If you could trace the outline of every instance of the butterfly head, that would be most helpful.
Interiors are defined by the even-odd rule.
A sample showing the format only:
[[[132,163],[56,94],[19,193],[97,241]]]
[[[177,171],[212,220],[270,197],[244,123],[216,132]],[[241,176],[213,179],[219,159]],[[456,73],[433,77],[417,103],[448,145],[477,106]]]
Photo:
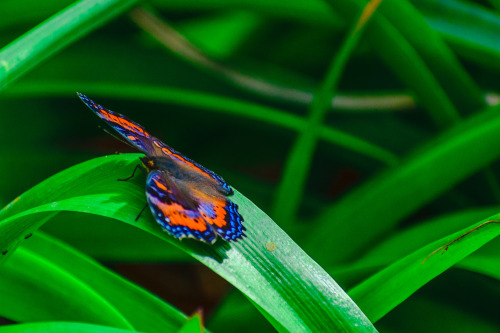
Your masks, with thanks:
[[[149,172],[152,170],[158,169],[158,166],[155,158],[151,156],[143,156],[145,157],[140,157],[140,159],[144,166],[148,171]]]

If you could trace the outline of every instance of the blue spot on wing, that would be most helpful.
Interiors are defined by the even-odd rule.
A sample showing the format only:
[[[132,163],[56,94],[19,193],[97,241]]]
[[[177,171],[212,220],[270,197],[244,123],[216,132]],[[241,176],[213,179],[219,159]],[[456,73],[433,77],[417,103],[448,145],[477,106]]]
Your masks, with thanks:
[[[214,229],[217,234],[222,238],[228,241],[234,241],[244,236],[245,227],[243,225],[243,218],[238,211],[238,206],[230,200],[226,198],[222,207],[224,214],[222,217],[217,215],[222,213],[215,208],[216,203],[206,200],[208,201],[199,200],[199,211],[205,219]]]
[[[223,228],[216,227],[216,232],[223,238],[228,241],[234,241],[245,236],[243,232],[247,229],[242,224],[244,220],[240,213],[238,211],[238,205],[227,199],[225,209],[227,213],[225,219],[227,223]]]

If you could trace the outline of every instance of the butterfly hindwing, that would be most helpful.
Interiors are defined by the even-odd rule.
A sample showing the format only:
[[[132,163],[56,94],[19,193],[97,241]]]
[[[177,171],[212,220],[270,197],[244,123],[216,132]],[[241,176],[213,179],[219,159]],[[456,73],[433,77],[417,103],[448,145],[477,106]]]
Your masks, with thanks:
[[[158,170],[152,170],[148,176],[146,186],[146,194],[149,205],[156,220],[163,228],[177,238],[181,239],[187,237],[211,243],[215,242],[216,236],[211,226],[207,224],[197,209],[196,202],[187,196],[184,191],[165,175],[164,171]]]
[[[228,199],[220,195],[215,195],[213,196],[206,192],[199,191],[195,186],[190,191],[190,195],[198,204],[198,210],[205,221],[210,224],[217,234],[227,241],[234,241],[244,236],[243,232],[245,229],[242,224],[243,218],[238,211],[238,206]]]

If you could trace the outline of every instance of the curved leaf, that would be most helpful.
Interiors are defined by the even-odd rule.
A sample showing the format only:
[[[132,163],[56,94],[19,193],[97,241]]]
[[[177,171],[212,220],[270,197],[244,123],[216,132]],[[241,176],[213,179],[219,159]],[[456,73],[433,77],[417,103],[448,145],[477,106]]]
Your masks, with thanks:
[[[16,252],[0,269],[0,314],[4,317],[17,321],[59,320],[86,321],[92,323],[100,324],[129,329],[134,329],[115,307],[81,280],[45,259],[36,253],[20,247]]]
[[[310,243],[321,242],[325,246],[315,249],[319,251],[330,251],[332,264],[359,252],[371,242],[393,228],[400,220],[475,172],[486,166],[500,156],[500,151],[497,146],[500,139],[500,115],[498,107],[494,107],[473,117],[433,140],[413,154],[400,167],[384,172],[374,179],[355,190],[321,215],[318,221],[321,225],[310,234]],[[350,238],[356,234],[355,240]]]
[[[462,235],[476,226],[488,220],[498,220],[500,215],[496,214],[474,225],[425,246],[387,267],[352,289],[349,293],[362,307],[372,321],[377,321],[429,281],[469,255],[491,240],[500,235],[500,224],[494,224],[481,228],[449,246],[447,250],[443,249],[431,256],[437,248],[441,250],[442,246]]]
[[[96,325],[84,323],[70,322],[39,322],[37,323],[31,323],[12,325],[0,326],[0,333],[40,333],[51,332],[58,333],[56,332],[66,333],[64,332],[73,333],[85,333],[89,332],[100,333],[123,333],[136,332],[129,330],[125,330],[117,328]]]
[[[279,329],[290,331],[305,330],[318,331],[374,331],[375,329],[358,308],[327,273],[309,257],[268,217],[247,199],[237,192],[233,198],[245,219],[246,238],[236,243],[219,242],[212,246],[188,240],[177,241],[161,230],[150,214],[144,214],[138,222],[133,222],[145,202],[144,193],[144,176],[139,176],[128,182],[116,182],[117,175],[128,175],[138,161],[139,154],[125,154],[94,159],[71,168],[54,176],[27,192],[0,214],[0,228],[1,242],[12,252],[29,228],[30,232],[40,224],[38,214],[63,210],[87,212],[114,218],[137,226],[179,247],[206,265],[242,291],[266,315],[279,324]]]
[[[138,0],[81,0],[73,4],[17,39],[0,51],[0,90],[3,90],[8,84],[36,66],[42,61],[51,56],[73,42],[86,34],[124,11]]]
[[[178,330],[186,321],[185,315],[143,289],[126,280],[68,246],[39,231],[17,249],[0,269],[3,289],[19,291],[10,297],[2,291],[1,301],[10,305],[0,307],[1,315],[18,321],[63,320],[74,320],[107,324],[116,327],[124,327],[146,332],[161,332]],[[93,298],[98,298],[116,313],[108,316],[95,301],[91,302]],[[16,316],[6,315],[7,310],[12,314],[14,304],[19,304]],[[98,322],[86,314],[97,312]],[[13,274],[16,273],[16,279],[6,281],[5,277]],[[27,288],[18,281],[28,281],[32,287]],[[51,278],[39,278],[50,274]],[[71,311],[71,304],[75,304]]]

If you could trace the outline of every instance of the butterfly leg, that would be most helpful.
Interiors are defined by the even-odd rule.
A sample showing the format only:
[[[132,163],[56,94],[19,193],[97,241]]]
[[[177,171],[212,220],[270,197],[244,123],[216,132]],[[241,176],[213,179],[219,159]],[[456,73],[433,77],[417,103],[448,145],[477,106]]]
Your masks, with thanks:
[[[135,219],[135,222],[137,222],[142,214],[146,208],[147,206],[148,208],[148,203],[146,203],[144,207],[142,209],[138,215]]]
[[[132,175],[124,179],[118,179],[118,181],[127,181],[134,177],[137,170],[140,169],[144,174],[144,170],[140,167],[142,166],[138,164],[134,169]]]

